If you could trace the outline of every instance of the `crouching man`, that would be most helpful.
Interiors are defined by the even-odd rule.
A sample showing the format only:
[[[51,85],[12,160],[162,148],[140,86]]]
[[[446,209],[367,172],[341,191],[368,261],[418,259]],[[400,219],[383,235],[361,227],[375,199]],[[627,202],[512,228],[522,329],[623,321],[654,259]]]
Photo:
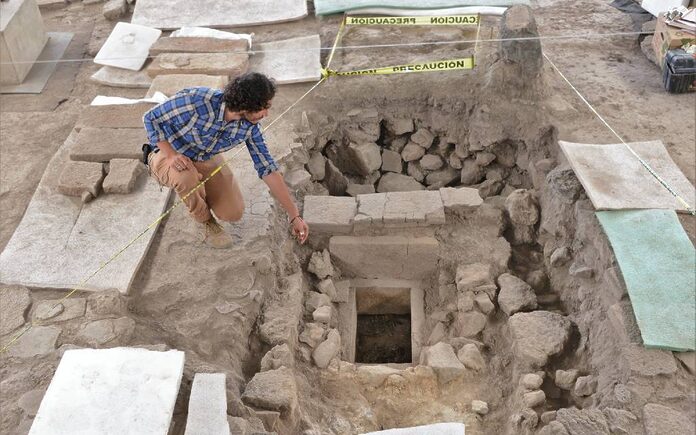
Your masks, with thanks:
[[[232,245],[232,239],[215,219],[231,222],[241,220],[244,209],[244,201],[236,178],[227,164],[200,188],[189,194],[193,189],[223,162],[222,153],[243,144],[247,147],[258,175],[267,185],[270,191],[287,213],[292,230],[300,243],[305,243],[309,233],[308,227],[301,217],[275,161],[268,151],[266,143],[258,123],[268,114],[276,90],[273,82],[262,74],[249,73],[233,79],[223,91],[202,87],[184,89],[165,102],[153,108],[144,115],[144,123],[150,144],[144,145],[145,159],[151,174],[161,185],[173,188],[185,204],[192,218],[200,224],[204,243],[215,248],[226,248]]]

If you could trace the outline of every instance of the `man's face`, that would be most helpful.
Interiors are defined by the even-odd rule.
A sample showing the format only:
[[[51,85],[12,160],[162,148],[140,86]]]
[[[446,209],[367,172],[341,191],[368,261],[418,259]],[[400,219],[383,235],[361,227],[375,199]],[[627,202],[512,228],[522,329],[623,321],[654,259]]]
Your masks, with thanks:
[[[255,112],[243,111],[242,114],[243,117],[250,122],[255,124],[262,120],[262,119],[268,115],[268,113],[272,106],[272,101],[269,101],[264,109]]]

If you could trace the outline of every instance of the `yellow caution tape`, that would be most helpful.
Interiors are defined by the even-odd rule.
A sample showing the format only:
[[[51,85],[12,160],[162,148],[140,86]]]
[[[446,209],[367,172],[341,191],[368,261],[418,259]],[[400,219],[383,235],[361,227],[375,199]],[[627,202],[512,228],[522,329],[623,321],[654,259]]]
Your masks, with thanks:
[[[364,17],[352,16],[346,17],[346,25],[366,25],[375,26],[382,25],[386,26],[413,25],[420,25],[449,26],[453,25],[462,26],[471,26],[479,24],[479,15],[459,15],[437,16],[385,17]]]
[[[328,69],[322,69],[322,77],[327,78],[332,76],[378,75],[395,74],[418,72],[446,71],[453,70],[466,70],[473,69],[475,65],[475,61],[473,56],[465,58],[416,63],[360,70],[352,71],[336,71]]]

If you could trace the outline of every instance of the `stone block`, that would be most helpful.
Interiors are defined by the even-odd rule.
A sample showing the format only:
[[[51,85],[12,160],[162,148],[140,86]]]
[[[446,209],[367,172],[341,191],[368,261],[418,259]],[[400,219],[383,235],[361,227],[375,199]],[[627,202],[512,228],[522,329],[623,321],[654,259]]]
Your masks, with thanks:
[[[150,48],[149,52],[150,56],[156,56],[162,53],[246,53],[248,49],[248,43],[246,39],[226,39],[211,37],[161,37]]]
[[[285,415],[291,415],[297,406],[298,401],[297,390],[297,385],[292,370],[288,368],[283,367],[279,369],[262,372],[257,373],[247,385],[245,390],[241,398],[247,404],[264,409],[280,412]]]
[[[455,280],[458,291],[462,292],[474,289],[484,285],[494,285],[492,268],[489,264],[479,263],[461,265],[457,267]]]
[[[387,198],[386,193],[379,193],[375,194],[357,195],[357,212],[354,220],[356,227],[375,226],[381,226],[384,222],[383,218]]]
[[[420,160],[425,154],[425,149],[417,144],[411,141],[412,142],[407,143],[401,152],[401,156],[404,161],[409,162]]]
[[[374,143],[351,143],[347,148],[347,154],[351,159],[354,167],[360,175],[367,176],[375,171],[379,170],[382,165],[382,158],[380,152],[380,147]]]
[[[45,395],[31,429],[33,435],[88,433],[93,434],[124,433],[164,435],[168,433],[184,367],[184,353],[174,350],[163,352],[132,348],[67,350],[63,356]],[[81,415],[89,415],[89,418],[75,418]]]
[[[388,172],[401,173],[403,169],[403,161],[400,154],[396,152],[391,150],[386,149],[382,151],[382,160],[381,171]]]
[[[48,41],[48,37],[45,31],[42,18],[36,0],[15,0],[0,3],[0,14],[2,18],[0,28],[0,85],[17,85],[23,82]]]
[[[199,74],[219,76],[225,76],[229,78],[233,78],[247,72],[249,63],[248,54],[230,53],[164,53],[157,56],[147,70],[148,74],[153,78],[159,75],[170,74]]]
[[[456,180],[460,177],[460,172],[455,169],[449,167],[445,167],[441,169],[430,173],[425,176],[425,182],[429,187],[429,189],[438,189],[448,185]]]
[[[464,366],[457,357],[451,345],[443,342],[427,348],[423,351],[422,363],[431,367],[438,377],[438,381],[442,384],[448,383],[464,374],[466,370]]]
[[[304,36],[282,40],[266,42],[254,45],[254,54],[250,60],[250,70],[261,73],[273,78],[277,84],[286,84],[317,81],[321,78],[321,63],[320,59],[321,49],[321,39],[319,34]]]
[[[227,405],[226,378],[225,374],[219,373],[196,373],[193,382],[189,400],[188,413],[184,435],[229,435],[230,431],[227,419]]]
[[[291,190],[296,191],[303,188],[308,186],[311,182],[311,174],[303,169],[295,169],[285,174],[284,178],[287,185]]]
[[[108,66],[103,66],[89,78],[93,82],[107,86],[123,88],[142,88],[146,89],[150,88],[153,80],[149,77],[145,71],[134,71]]]
[[[10,333],[24,324],[26,320],[26,315],[28,310],[32,303],[30,290],[25,287],[16,285],[14,286],[3,286],[0,290],[0,300],[3,302],[0,305],[0,335],[4,335]]]
[[[84,203],[98,196],[104,177],[104,169],[103,164],[91,162],[79,162],[73,161],[66,165],[62,172],[57,186],[57,190],[64,195],[81,197]]]
[[[454,212],[468,210],[472,209],[481,205],[483,201],[479,194],[477,189],[471,188],[464,187],[460,188],[443,188],[439,190],[445,210]]]
[[[439,243],[435,238],[429,237],[386,236],[372,237],[333,236],[329,243],[331,255],[337,260],[342,271],[363,278],[384,278],[421,279],[436,270],[439,257]]]
[[[370,184],[358,184],[352,183],[347,185],[346,194],[353,197],[357,197],[358,195],[371,194],[375,193],[374,185]]]
[[[520,362],[535,368],[543,367],[548,362],[548,358],[561,352],[569,339],[571,323],[567,318],[558,314],[544,311],[536,311],[529,313],[517,313],[509,318],[508,323],[513,340],[513,353],[519,358]]]
[[[312,354],[312,357],[316,365],[320,368],[326,368],[332,359],[340,353],[341,347],[341,337],[337,329],[331,329],[328,334],[326,339],[316,347]]]
[[[33,313],[34,319],[41,321],[60,322],[74,319],[85,315],[86,307],[86,299],[73,297],[63,300],[43,300],[37,303]],[[52,309],[55,305],[56,309]]]
[[[103,183],[103,189],[106,194],[111,193],[126,194],[132,192],[136,184],[138,177],[146,172],[145,166],[141,161],[130,159],[114,159],[110,161],[109,172]]]
[[[140,138],[137,143],[144,143],[147,139],[144,130],[143,117],[145,113],[156,105],[152,103],[138,103],[134,104],[93,106],[88,106],[84,108],[76,124],[76,128],[130,128],[139,129],[141,133]],[[136,150],[140,150],[139,146]]]
[[[413,192],[390,192],[386,194],[386,201],[383,218],[386,225],[398,225],[402,223],[409,224],[434,225],[440,225],[445,223],[444,207],[439,192],[435,191],[415,191]]]
[[[61,329],[50,326],[34,326],[14,342],[7,351],[7,354],[12,357],[23,358],[31,358],[48,354],[54,351],[57,339],[61,333]]]
[[[357,206],[355,198],[347,197],[315,196],[306,196],[304,204],[303,218],[313,231],[332,234],[347,234],[351,232],[353,228],[353,220],[357,211]]]
[[[105,18],[109,20],[116,20],[123,16],[127,12],[128,4],[126,0],[109,0],[104,4],[102,13]]]
[[[435,137],[428,129],[424,128],[419,128],[416,132],[412,134],[410,138],[412,142],[413,142],[425,149],[429,149],[432,145]]]
[[[413,132],[414,128],[414,124],[412,119],[408,118],[392,118],[388,117],[386,120],[386,127],[388,131],[395,135],[400,135]]]
[[[223,75],[187,74],[166,74],[156,76],[152,82],[145,97],[152,97],[156,92],[160,92],[170,97],[179,91],[186,88],[193,87],[206,87],[214,89],[223,89],[229,80]]]

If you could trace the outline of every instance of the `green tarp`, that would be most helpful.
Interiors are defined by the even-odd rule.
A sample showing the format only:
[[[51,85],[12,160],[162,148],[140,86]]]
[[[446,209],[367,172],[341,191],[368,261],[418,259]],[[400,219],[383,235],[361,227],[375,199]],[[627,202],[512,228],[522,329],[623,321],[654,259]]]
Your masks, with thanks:
[[[624,279],[645,347],[681,351],[694,350],[696,346],[696,252],[673,210],[654,210],[598,211],[596,214],[612,246]]]
[[[438,9],[453,8],[471,6],[492,6],[505,7],[519,4],[530,5],[529,0],[425,0],[416,1],[412,0],[314,0],[315,10],[316,15],[326,15],[359,9],[372,8],[424,9]]]

